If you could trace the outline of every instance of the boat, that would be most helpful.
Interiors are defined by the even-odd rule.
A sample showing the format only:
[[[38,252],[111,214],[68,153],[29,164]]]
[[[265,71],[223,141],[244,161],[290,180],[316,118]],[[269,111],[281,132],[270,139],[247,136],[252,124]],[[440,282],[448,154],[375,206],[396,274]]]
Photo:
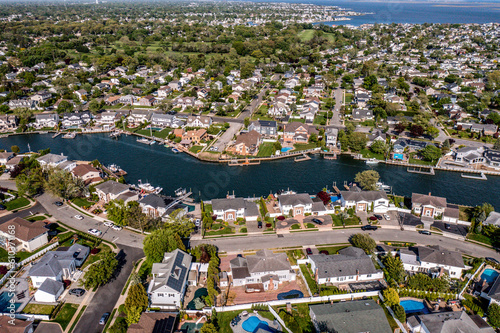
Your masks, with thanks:
[[[108,169],[113,172],[119,172],[121,170],[119,166],[115,164],[112,164],[108,166]]]
[[[67,139],[74,139],[76,137],[76,133],[74,132],[70,132],[62,136],[62,138]]]
[[[112,132],[109,136],[109,137],[114,138],[118,138],[121,134],[120,132],[116,131],[114,132]]]
[[[156,143],[156,141],[155,140],[151,140],[149,143],[149,145],[152,145]]]
[[[135,140],[140,143],[146,144],[150,144],[150,140],[149,140],[146,138],[142,138]]]
[[[153,193],[158,194],[164,189],[160,187],[155,187],[153,186],[149,183],[142,183],[141,179],[140,181],[139,179],[139,185],[136,186],[136,188],[147,193]]]
[[[374,158],[369,158],[371,159],[367,159],[366,162],[365,160],[366,164],[378,164],[379,162],[380,161]]]
[[[174,192],[176,196],[181,196],[185,194],[186,194],[186,189],[184,188],[178,188],[178,189],[174,191],[176,192]]]
[[[176,148],[172,148],[172,152],[175,153],[181,153],[179,152],[181,151]]]
[[[487,179],[486,175],[482,172],[481,171],[480,175],[467,174],[463,174],[462,172],[461,177],[463,178],[473,179],[480,180],[487,180]]]

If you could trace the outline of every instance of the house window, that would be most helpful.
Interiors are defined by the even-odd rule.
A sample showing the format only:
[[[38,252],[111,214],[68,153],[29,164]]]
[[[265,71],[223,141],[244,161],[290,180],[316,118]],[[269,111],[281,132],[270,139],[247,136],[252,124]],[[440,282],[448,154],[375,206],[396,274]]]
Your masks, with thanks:
[[[164,297],[164,294],[162,293],[158,293],[157,296],[160,297]]]
[[[176,295],[172,294],[168,294],[168,297],[174,297]]]
[[[372,274],[367,274],[367,278],[371,278],[372,276]]]

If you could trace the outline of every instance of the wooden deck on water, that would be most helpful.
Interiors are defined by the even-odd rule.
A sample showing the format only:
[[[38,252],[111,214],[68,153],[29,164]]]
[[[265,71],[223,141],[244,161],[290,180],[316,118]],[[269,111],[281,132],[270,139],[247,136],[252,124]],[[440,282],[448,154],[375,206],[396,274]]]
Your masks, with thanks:
[[[407,168],[407,172],[412,173],[422,174],[429,175],[435,175],[435,172],[433,167],[427,168],[428,167],[410,168],[411,167]],[[425,171],[421,169],[430,169],[427,171]]]
[[[311,159],[311,157],[304,153],[302,156],[299,156],[294,158],[294,162],[299,162],[306,161]]]

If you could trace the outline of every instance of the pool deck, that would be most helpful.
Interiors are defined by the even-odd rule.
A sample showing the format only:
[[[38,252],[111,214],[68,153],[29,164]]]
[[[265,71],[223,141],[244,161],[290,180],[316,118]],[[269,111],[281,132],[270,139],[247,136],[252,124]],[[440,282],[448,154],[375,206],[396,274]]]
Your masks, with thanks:
[[[20,313],[29,302],[33,296],[30,296],[29,283],[25,278],[14,278],[14,290],[9,289],[10,287],[10,282],[7,282],[4,287],[0,291],[0,293],[7,292],[14,292],[15,295],[13,297],[15,303],[21,303],[19,307],[15,313]],[[24,297],[20,299],[17,297],[24,291]]]
[[[236,326],[231,326],[233,333],[249,333],[249,332],[243,329],[242,326],[243,322],[249,318],[254,316],[267,323],[269,327],[274,329],[278,331],[282,329],[279,323],[274,324],[271,320],[264,318],[258,314],[258,311],[254,311],[254,313],[250,313],[246,316],[242,316],[241,313],[237,316],[240,316],[241,319]]]

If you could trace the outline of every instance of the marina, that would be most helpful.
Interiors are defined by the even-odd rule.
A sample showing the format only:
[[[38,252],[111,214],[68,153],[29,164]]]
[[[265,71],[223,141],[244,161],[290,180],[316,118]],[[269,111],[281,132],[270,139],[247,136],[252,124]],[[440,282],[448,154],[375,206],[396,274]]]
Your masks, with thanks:
[[[76,137],[76,133],[74,132],[70,132],[62,136],[62,138],[67,139],[74,139]]]

